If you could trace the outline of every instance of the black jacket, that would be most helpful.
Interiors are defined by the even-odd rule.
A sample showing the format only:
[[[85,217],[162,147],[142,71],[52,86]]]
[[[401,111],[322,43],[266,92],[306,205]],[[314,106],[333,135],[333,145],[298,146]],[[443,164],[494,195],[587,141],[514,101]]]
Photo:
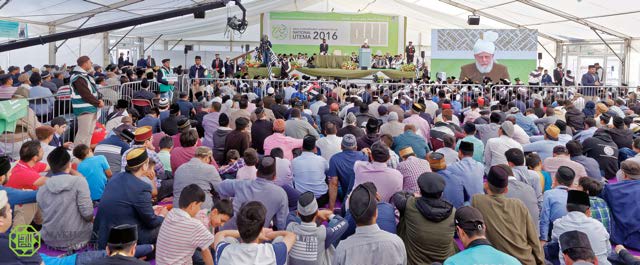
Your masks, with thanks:
[[[584,130],[584,128],[585,114],[576,108],[572,108],[568,109],[565,115],[565,119],[567,123],[568,126],[572,128],[576,131]]]
[[[607,130],[612,139],[616,144],[618,148],[622,148],[626,147],[627,148],[632,149],[633,137],[633,133],[630,129],[624,128],[620,129],[616,128],[612,128]]]
[[[618,148],[611,136],[605,129],[598,129],[591,138],[586,139],[583,143],[583,151],[585,156],[593,158],[598,162],[600,169],[604,171],[605,178],[610,179],[614,178],[619,168],[618,163]]]

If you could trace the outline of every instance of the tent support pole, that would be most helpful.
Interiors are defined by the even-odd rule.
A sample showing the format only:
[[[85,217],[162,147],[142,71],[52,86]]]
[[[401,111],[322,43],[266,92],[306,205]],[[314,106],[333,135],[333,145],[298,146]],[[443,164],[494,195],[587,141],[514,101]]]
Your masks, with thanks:
[[[152,47],[163,35],[164,34],[160,34],[148,47],[143,50],[144,53],[146,53],[148,49]]]
[[[182,42],[183,39],[182,38],[178,40],[169,50],[170,51],[174,49],[178,44]]]
[[[536,40],[539,45],[544,49],[546,53],[550,55],[550,57],[555,61],[553,62],[557,61],[556,57],[547,49],[546,48],[539,40]]]
[[[109,50],[109,52],[115,48],[123,39],[127,37],[127,36],[132,30],[136,28],[137,25],[134,25],[131,29],[118,40]]]

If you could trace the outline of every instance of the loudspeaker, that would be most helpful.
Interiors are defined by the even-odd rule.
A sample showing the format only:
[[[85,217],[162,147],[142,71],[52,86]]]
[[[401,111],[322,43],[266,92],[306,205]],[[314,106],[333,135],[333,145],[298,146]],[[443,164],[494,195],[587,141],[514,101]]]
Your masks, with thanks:
[[[184,48],[184,54],[187,54],[188,52],[193,50],[193,45],[185,45]]]
[[[540,51],[538,54],[538,60],[541,60],[542,58],[542,54]]]
[[[247,44],[245,46],[245,52],[249,52],[250,48],[250,46],[251,45]]]
[[[421,51],[421,57],[423,60],[426,56],[425,51]]]
[[[201,11],[197,11],[192,14],[194,14],[194,18],[197,19],[204,19],[205,17],[205,11],[203,10]]]
[[[474,15],[469,15],[467,21],[468,25],[479,25],[480,21],[480,16]]]

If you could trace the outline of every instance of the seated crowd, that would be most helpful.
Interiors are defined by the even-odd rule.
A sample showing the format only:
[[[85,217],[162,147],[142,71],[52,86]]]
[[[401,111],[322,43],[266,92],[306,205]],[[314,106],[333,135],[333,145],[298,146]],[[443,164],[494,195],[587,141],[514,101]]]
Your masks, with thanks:
[[[303,91],[303,82],[291,81],[286,88],[273,88],[267,81],[264,97],[216,85],[210,95],[201,92],[191,100],[186,93],[173,100],[162,94],[153,106],[130,110],[128,102],[119,101],[108,112],[99,141],[80,138],[84,113],[76,117],[78,126],[61,116],[32,119],[25,140],[12,142],[19,150],[14,160],[8,156],[0,157],[0,264],[170,264],[629,264],[640,263],[625,247],[640,251],[640,138],[634,136],[639,103],[635,98],[586,100],[579,95],[566,99],[550,94],[523,94],[513,90],[503,97],[472,97],[465,109],[458,101],[458,92],[444,87],[409,97],[402,93],[390,94],[368,85],[361,93],[338,90]],[[10,248],[11,234],[24,225],[31,225],[40,231],[43,251],[62,251],[64,256],[42,252],[31,257],[19,256]],[[63,140],[76,126],[75,143]],[[18,87],[11,96],[29,98],[25,93]],[[96,73],[82,75],[91,84]]]

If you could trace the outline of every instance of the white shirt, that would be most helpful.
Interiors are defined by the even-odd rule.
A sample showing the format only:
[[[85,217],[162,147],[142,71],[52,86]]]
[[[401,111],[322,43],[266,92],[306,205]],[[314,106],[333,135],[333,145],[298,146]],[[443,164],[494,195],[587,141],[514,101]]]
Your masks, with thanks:
[[[458,156],[458,152],[457,152],[453,149],[448,147],[444,147],[437,150],[435,151],[443,154],[445,158],[445,162],[447,166],[447,167],[455,163],[456,162],[460,161]]]
[[[318,101],[314,103],[308,108],[311,110],[313,116],[317,116],[318,115],[318,111],[320,107],[324,106],[327,104],[323,101]]]
[[[334,154],[341,152],[341,147],[342,137],[339,137],[335,135],[327,135],[326,137],[320,138],[316,143],[316,147],[321,150],[320,151],[322,157],[329,161]]]
[[[607,260],[607,256],[611,253],[611,246],[609,242],[609,234],[602,223],[595,219],[586,216],[584,213],[573,211],[553,222],[552,241],[559,242],[559,236],[565,232],[577,230],[584,233],[588,236],[590,244],[594,253],[598,260],[598,264],[605,265],[610,265],[611,263]],[[564,265],[563,253],[559,253],[560,259],[560,263]]]
[[[488,140],[485,146],[485,150],[484,154],[485,158],[485,165],[493,166],[500,164],[508,164],[505,155],[506,151],[512,148],[517,148],[523,150],[522,145],[513,139],[505,135],[496,138],[492,138]],[[490,167],[486,167],[487,172]]]
[[[522,145],[530,143],[530,138],[523,128],[516,124],[514,124],[514,133],[512,137],[514,140]]]

